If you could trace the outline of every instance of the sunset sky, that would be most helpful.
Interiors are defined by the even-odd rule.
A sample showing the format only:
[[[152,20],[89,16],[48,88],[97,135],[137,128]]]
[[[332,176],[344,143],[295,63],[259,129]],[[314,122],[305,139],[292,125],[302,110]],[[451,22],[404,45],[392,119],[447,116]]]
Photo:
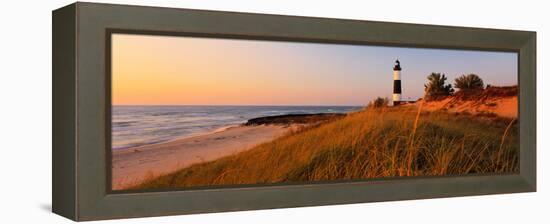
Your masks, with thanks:
[[[379,96],[391,98],[393,81],[392,70],[396,58],[400,59],[402,68],[402,83],[403,99],[416,99],[422,96],[426,76],[433,72],[445,73],[450,83],[461,74],[476,73],[489,85],[517,85],[517,53],[411,48],[326,44],[222,39],[120,34],[114,34],[112,40],[112,101],[114,105],[365,105],[371,100]]]

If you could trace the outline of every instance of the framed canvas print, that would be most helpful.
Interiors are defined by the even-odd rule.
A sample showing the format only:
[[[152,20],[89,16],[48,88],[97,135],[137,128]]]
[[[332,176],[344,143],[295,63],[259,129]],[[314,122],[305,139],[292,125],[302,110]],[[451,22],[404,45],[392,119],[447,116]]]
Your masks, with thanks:
[[[534,32],[254,14],[86,3],[76,3],[53,11],[53,212],[74,220],[89,220],[337,204],[536,191],[535,149],[536,123],[536,36]]]

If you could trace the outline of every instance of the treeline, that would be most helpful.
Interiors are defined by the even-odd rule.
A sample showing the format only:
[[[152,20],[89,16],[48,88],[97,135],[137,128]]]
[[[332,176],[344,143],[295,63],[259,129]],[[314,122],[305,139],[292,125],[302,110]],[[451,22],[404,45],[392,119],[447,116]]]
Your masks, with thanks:
[[[441,99],[451,95],[455,92],[454,88],[459,89],[459,92],[467,93],[468,92],[472,93],[478,90],[483,90],[485,87],[483,80],[479,76],[475,74],[462,75],[454,80],[454,86],[446,83],[447,79],[446,74],[436,73],[431,73],[427,78],[429,82],[424,85],[425,89],[425,99],[428,101]]]
[[[447,78],[444,74],[432,72],[427,78],[428,82],[424,86],[425,95],[424,98],[426,101],[439,100],[455,94],[455,88],[459,90],[456,92],[464,95],[468,95],[476,93],[477,91],[485,89],[485,85],[484,82],[478,75],[474,74],[461,75],[461,76],[455,79],[453,84],[447,83]],[[369,103],[367,107],[375,107],[375,108],[387,106],[390,102],[388,98],[377,97],[377,98]],[[487,85],[488,88],[490,85]]]

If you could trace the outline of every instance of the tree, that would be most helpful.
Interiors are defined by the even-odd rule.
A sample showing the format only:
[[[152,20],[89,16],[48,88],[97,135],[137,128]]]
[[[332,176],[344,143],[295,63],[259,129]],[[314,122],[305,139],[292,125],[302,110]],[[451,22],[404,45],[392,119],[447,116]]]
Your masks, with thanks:
[[[432,73],[426,78],[428,79],[428,83],[424,85],[425,88],[426,100],[435,100],[451,95],[454,91],[451,84],[445,84],[447,78],[445,74],[437,73]]]
[[[368,107],[378,108],[388,106],[389,100],[386,98],[377,97],[375,100],[371,101],[368,105]]]
[[[484,83],[482,79],[478,76],[475,74],[469,74],[467,75],[463,75],[455,79],[454,87],[460,89],[461,91],[468,90],[480,90],[484,88]]]

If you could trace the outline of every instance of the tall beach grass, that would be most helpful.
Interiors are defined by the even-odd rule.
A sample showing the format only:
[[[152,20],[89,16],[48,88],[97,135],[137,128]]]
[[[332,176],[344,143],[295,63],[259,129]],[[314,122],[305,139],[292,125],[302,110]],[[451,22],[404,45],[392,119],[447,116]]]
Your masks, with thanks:
[[[235,155],[229,156],[213,161],[196,164],[173,173],[153,178],[132,188],[140,189],[245,184],[363,179],[387,177],[479,174],[490,173],[510,173],[519,171],[519,139],[516,120],[463,114],[453,114],[445,112],[424,112],[412,106],[371,108],[320,124],[296,130],[276,139]]]

